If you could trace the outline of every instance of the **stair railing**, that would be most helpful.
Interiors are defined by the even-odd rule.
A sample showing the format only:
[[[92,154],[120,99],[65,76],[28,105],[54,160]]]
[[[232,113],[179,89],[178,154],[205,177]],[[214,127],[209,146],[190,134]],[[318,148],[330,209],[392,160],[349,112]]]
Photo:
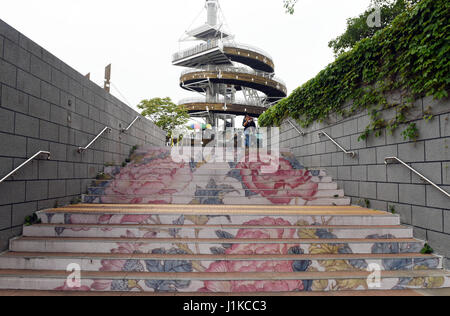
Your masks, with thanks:
[[[301,136],[305,136],[306,134],[305,132],[301,130],[296,126],[294,125],[290,119],[287,120],[287,121]]]
[[[6,179],[13,175],[22,168],[36,158],[41,155],[47,155],[47,160],[50,160],[51,155],[50,152],[46,151],[40,151],[38,152],[24,162],[19,166],[5,176],[0,180],[0,183],[4,182]]]
[[[138,115],[129,125],[127,128],[121,130],[121,133],[126,133],[137,121],[141,119],[140,115],[139,117]]]
[[[346,154],[354,158],[357,156],[357,153],[353,151],[348,151],[345,149],[330,136],[325,132],[324,131],[320,131],[319,133],[319,137],[324,136],[331,140],[338,148]]]
[[[388,164],[393,162],[394,161],[401,164],[408,169],[417,175],[424,181],[428,183],[437,189],[449,198],[450,198],[450,193],[447,192],[437,185],[432,181],[423,175],[406,163],[400,159],[396,157],[388,157],[386,158],[385,159],[385,164],[388,165]]]
[[[109,127],[105,127],[89,144],[84,147],[79,147],[78,149],[78,153],[82,153],[91,147],[98,139],[101,136],[106,132],[110,133],[112,129]]]

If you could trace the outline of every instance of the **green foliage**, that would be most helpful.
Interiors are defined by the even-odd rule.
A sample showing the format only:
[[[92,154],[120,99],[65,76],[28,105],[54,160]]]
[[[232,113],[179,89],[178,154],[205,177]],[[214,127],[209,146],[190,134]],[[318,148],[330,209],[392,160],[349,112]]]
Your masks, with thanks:
[[[134,145],[130,150],[129,154],[130,158],[136,151],[139,147],[138,145]]]
[[[363,199],[359,201],[359,205],[368,209],[371,207],[371,203],[370,200],[366,199]]]
[[[315,77],[297,89],[288,97],[266,111],[259,119],[261,126],[279,125],[289,116],[297,120],[301,126],[306,127],[317,121],[321,122],[328,118],[331,113],[346,116],[365,109],[371,114],[372,122],[361,136],[362,140],[373,134],[381,134],[382,129],[388,128],[390,132],[408,122],[407,113],[413,108],[415,99],[425,96],[433,96],[437,99],[447,98],[450,87],[450,59],[450,27],[447,20],[450,15],[450,8],[448,0],[423,0],[395,18],[391,25],[376,33],[373,37],[364,39],[357,43],[351,51],[342,54]],[[389,104],[385,95],[393,91],[401,91],[403,101],[399,104]],[[389,108],[395,108],[397,115],[392,121],[384,122],[380,117],[379,112]],[[344,112],[344,106],[350,100],[354,100],[349,109]]]
[[[189,119],[189,115],[185,107],[178,105],[174,104],[171,99],[167,97],[163,99],[161,98],[155,98],[148,100],[143,100],[137,107],[142,110],[141,114],[147,117],[162,129],[168,133],[168,137],[170,138],[174,129],[187,123]]]
[[[293,14],[294,14],[295,10],[295,6],[298,0],[283,0],[284,2],[284,8],[286,9],[286,13]]]
[[[395,206],[391,205],[389,208],[389,210],[392,214],[396,214],[396,210]]]
[[[41,222],[41,221],[35,213],[33,215],[25,217],[24,225],[27,226],[31,226],[35,224],[40,224]]]
[[[82,201],[81,197],[74,197],[70,202],[71,206],[72,205],[80,204]]]
[[[108,174],[106,174],[103,172],[99,172],[96,177],[96,180],[107,180],[109,179],[107,175]]]
[[[415,123],[410,123],[407,128],[402,132],[402,136],[403,136],[405,140],[411,140],[415,141],[417,140],[419,136],[419,132]]]
[[[432,254],[434,253],[434,249],[430,247],[430,245],[429,244],[425,244],[423,249],[421,250],[421,254]]]
[[[329,47],[332,48],[334,52],[337,56],[354,47],[356,43],[363,39],[373,37],[377,31],[390,25],[397,16],[409,9],[419,1],[417,0],[372,0],[372,5],[365,12],[354,18],[349,18],[347,21],[347,27],[346,31],[335,39],[329,42]],[[375,7],[380,9],[380,26],[369,26],[368,19],[371,18],[375,11]]]

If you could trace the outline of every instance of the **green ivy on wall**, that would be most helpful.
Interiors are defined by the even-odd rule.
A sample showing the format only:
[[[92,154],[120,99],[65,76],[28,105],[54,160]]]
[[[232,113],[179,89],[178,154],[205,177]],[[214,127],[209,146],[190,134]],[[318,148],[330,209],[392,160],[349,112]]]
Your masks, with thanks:
[[[450,64],[449,60],[450,50],[450,30],[449,26],[450,4],[449,0],[422,0],[415,6],[395,19],[392,24],[376,33],[373,37],[362,40],[350,51],[341,55],[314,78],[295,90],[292,94],[265,112],[258,120],[262,126],[280,125],[289,116],[296,119],[304,128],[317,121],[322,122],[332,113],[346,116],[368,108],[372,121],[360,138],[365,139],[372,134],[379,136],[384,128],[391,132],[408,122],[407,115],[413,107],[416,99],[426,96],[432,96],[436,99],[446,98],[450,89]],[[393,91],[401,91],[402,101],[396,104],[389,104],[386,96]],[[380,117],[380,110],[395,108],[396,116],[388,122]],[[418,131],[411,132],[413,126],[409,125],[403,135],[417,137]],[[350,100],[354,101],[350,109],[344,109],[344,104]]]

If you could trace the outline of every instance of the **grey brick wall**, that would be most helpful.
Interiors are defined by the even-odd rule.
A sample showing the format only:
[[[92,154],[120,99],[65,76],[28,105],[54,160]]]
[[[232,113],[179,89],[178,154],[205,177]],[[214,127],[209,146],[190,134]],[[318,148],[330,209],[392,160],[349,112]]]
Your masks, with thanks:
[[[303,138],[286,122],[282,125],[280,145],[283,148],[290,148],[305,166],[311,168],[323,168],[338,181],[339,185],[352,200],[352,204],[358,204],[367,199],[371,202],[371,207],[382,210],[388,210],[393,206],[404,224],[413,226],[416,237],[427,240],[436,251],[447,258],[447,266],[450,267],[450,200],[432,186],[426,184],[404,167],[399,165],[384,165],[384,158],[396,155],[450,193],[450,100],[438,101],[428,97],[417,101],[410,118],[416,123],[421,134],[417,142],[405,140],[401,134],[401,130],[397,130],[394,134],[384,133],[378,138],[371,136],[366,142],[357,140],[370,121],[366,111],[347,118],[332,116],[326,123],[317,123],[304,130],[307,134]],[[356,151],[359,155],[353,159],[344,154],[330,141],[324,137],[319,138],[317,133],[321,130],[325,131],[346,149]],[[429,110],[434,114],[434,118],[428,122],[423,119],[425,111]],[[386,111],[381,114],[386,118],[392,117],[392,112]]]
[[[141,120],[126,134],[120,133],[121,128],[127,127],[138,113],[64,63],[41,47],[5,23],[0,20],[0,178],[39,150],[51,151],[52,157],[50,161],[34,161],[0,186],[0,251],[6,249],[9,238],[20,234],[25,217],[40,209],[67,204],[74,198],[85,192],[88,185],[106,163],[121,164],[128,155],[131,146],[144,144],[160,146],[165,144],[165,133],[146,119]],[[112,132],[103,136],[87,151],[81,155],[77,151],[78,146],[84,146],[106,126],[112,127]]]

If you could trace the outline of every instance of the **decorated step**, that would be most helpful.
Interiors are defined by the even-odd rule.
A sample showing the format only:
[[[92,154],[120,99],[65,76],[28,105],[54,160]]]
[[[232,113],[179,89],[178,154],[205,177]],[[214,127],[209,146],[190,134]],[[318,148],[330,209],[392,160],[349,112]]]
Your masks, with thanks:
[[[130,266],[132,272],[83,272],[78,284],[71,278],[69,273],[65,271],[25,270],[0,270],[0,289],[44,290],[63,291],[75,291],[166,292],[235,293],[262,292],[271,293],[308,291],[358,291],[371,289],[380,290],[393,290],[427,288],[436,289],[450,286],[449,274],[441,270],[385,271],[380,272],[380,279],[373,281],[372,272],[308,272],[286,273],[262,273],[228,272],[232,267],[222,264],[211,268],[204,272],[198,273],[189,271],[194,269],[188,264],[178,266],[174,271],[180,269],[184,272],[152,272],[164,270],[166,267],[160,262],[156,262],[143,266]]]
[[[249,272],[282,272],[329,271],[333,266],[338,271],[367,271],[370,266],[378,266],[380,271],[414,270],[423,269],[442,269],[442,258],[432,255],[410,254],[368,254],[364,255],[350,254],[336,254],[328,255],[324,254],[312,255],[293,254],[281,255],[228,255],[224,254],[210,255],[198,255],[180,254],[181,251],[164,251],[158,249],[149,254],[137,253],[122,253],[116,252],[109,254],[93,253],[89,254],[67,253],[7,253],[0,256],[0,269],[41,270],[65,270],[72,264],[76,264],[84,271],[118,271],[129,272],[129,266],[144,266],[158,261],[164,266],[170,266],[175,267],[186,264],[193,266],[193,272],[201,272],[206,271],[211,267],[223,264],[232,265],[236,271]]]
[[[37,215],[40,221],[45,224],[72,224],[77,225],[97,224],[106,225],[110,224],[161,225],[184,225],[188,224],[201,225],[229,225],[274,226],[307,226],[322,225],[349,226],[400,225],[400,217],[383,212],[357,212],[357,208],[347,211],[343,208],[336,207],[335,212],[327,212],[328,207],[323,209],[316,207],[314,211],[289,211],[289,209],[274,210],[258,209],[254,206],[247,207],[248,211],[227,207],[223,209],[213,206],[208,210],[204,210],[202,206],[188,208],[184,205],[177,209],[175,204],[169,208],[165,206],[151,206],[137,205],[120,208],[120,205],[108,207],[99,204],[98,209],[91,206],[84,208],[83,206],[64,208],[38,212]]]
[[[132,187],[138,185],[157,185],[159,181],[149,180],[97,180],[93,182],[93,183],[88,192],[93,193],[98,192],[98,191],[110,186],[115,182],[115,185],[125,186]],[[338,186],[336,182],[328,181],[322,182],[318,179],[317,185],[318,184],[317,190],[338,190]],[[198,187],[207,187],[209,182],[196,181],[193,183]],[[259,186],[264,184],[268,186],[273,186],[277,183],[273,181],[266,181],[257,183]],[[235,181],[231,181],[222,183],[231,184]],[[266,191],[272,189],[261,189],[261,191]],[[242,188],[243,190],[247,189],[244,185]],[[215,190],[211,188],[209,188],[204,190]],[[286,188],[281,188],[281,190],[286,190]]]
[[[269,200],[273,200],[282,198],[299,197],[305,197],[310,194],[310,189],[294,189],[292,190],[287,188],[271,189],[260,189],[257,195],[248,189],[240,189],[236,189],[229,194],[231,195],[242,197],[250,197],[262,196]],[[197,188],[192,188],[192,192],[186,190],[182,193],[178,193],[169,195],[158,195],[163,197],[164,201],[168,197],[184,197],[187,193],[190,197],[201,198],[215,196],[220,189],[212,188],[200,189],[197,185]],[[319,190],[317,185],[317,191],[314,196],[315,199],[326,197],[344,197],[344,191],[335,189],[330,190],[328,189],[323,189]],[[146,194],[145,190],[150,191],[150,189],[144,189],[143,192],[139,191],[133,194],[113,194],[116,192],[112,192],[106,196],[113,197],[133,196],[133,198],[142,198],[149,197],[154,198],[154,192],[147,192],[152,194]],[[98,195],[101,188],[89,188],[87,196],[92,195]],[[124,182],[122,185],[126,185]]]
[[[120,183],[124,182],[131,185],[135,182],[154,184],[158,183],[162,180],[156,179],[151,177],[147,179],[144,177],[129,177],[122,179],[119,177],[115,179],[111,176],[104,174],[97,179],[92,182],[92,187],[105,187],[109,186],[114,182]],[[184,179],[178,179],[180,183],[190,183],[194,181],[197,185],[206,187],[211,180],[215,181],[217,183],[231,185],[235,184],[238,179],[231,177],[221,175],[210,176],[212,175],[201,175],[197,174],[192,178],[188,177]],[[322,184],[328,184],[332,183],[336,185],[337,189],[337,183],[333,182],[333,178],[329,177],[323,177],[311,176],[311,182]],[[279,182],[278,178],[273,180],[269,178],[263,179],[256,178],[251,182],[256,185],[266,184],[267,185],[274,185]]]
[[[125,238],[81,238],[69,237],[63,238],[41,237],[23,237],[10,240],[10,250],[14,252],[47,252],[58,253],[62,252],[95,253],[113,253],[122,247],[129,249],[132,253],[150,253],[158,249],[182,251],[188,254],[214,254],[218,253],[233,254],[286,254],[294,248],[296,253],[307,254],[321,253],[325,254],[350,253],[364,254],[377,253],[387,254],[412,253],[420,253],[425,242],[409,238],[402,239],[400,238],[394,239],[389,236],[381,236],[375,235],[365,239],[354,239],[334,238],[330,235],[320,237],[321,231],[316,232],[319,238],[308,239],[294,238],[294,233],[289,230],[279,239],[257,238],[242,238],[242,236],[231,236],[224,234],[221,239],[217,238],[181,238],[177,236],[170,238],[137,238],[130,234]]]
[[[267,172],[260,169],[265,165],[259,166],[243,166],[237,165],[203,164],[181,164],[175,168],[169,165],[150,165],[152,170],[160,174],[168,173],[173,171],[173,169],[177,169],[180,174],[190,174],[195,173],[195,175],[223,175],[239,173],[245,174],[254,173],[258,173],[270,175],[284,174],[291,177],[308,175],[318,177],[326,177],[327,175],[325,170],[294,169],[290,166],[284,166],[280,165],[277,169],[273,170],[271,168],[267,168]],[[105,167],[105,174],[114,175],[120,172],[121,167]],[[145,169],[148,165],[133,164],[129,164],[122,169]]]
[[[39,224],[31,226],[25,226],[22,234],[26,237],[90,237],[99,238],[120,237],[131,235],[141,238],[155,237],[166,238],[173,237],[175,230],[177,236],[185,238],[217,238],[223,235],[251,237],[250,236],[263,233],[272,238],[278,237],[280,233],[289,230],[294,232],[293,236],[306,237],[317,236],[317,230],[320,230],[323,235],[327,234],[335,236],[338,238],[365,238],[373,235],[386,236],[388,235],[397,238],[413,238],[413,228],[402,226],[302,226],[270,226],[216,225],[139,225],[127,224],[107,225],[89,225],[85,224],[81,225],[61,224]]]
[[[304,199],[300,197],[293,197],[286,194],[277,192],[280,196],[270,196],[266,197],[254,196],[249,197],[241,196],[236,192],[226,196],[222,194],[222,190],[218,190],[203,192],[199,189],[199,193],[194,196],[188,195],[83,195],[82,199],[84,203],[102,204],[172,204],[183,205],[190,204],[213,205],[246,205],[250,204],[255,205],[281,205],[304,206],[347,206],[351,204],[351,198],[339,197],[338,193],[335,197],[329,197],[326,193],[317,192],[316,195],[327,195],[324,197],[316,197],[309,199]]]

